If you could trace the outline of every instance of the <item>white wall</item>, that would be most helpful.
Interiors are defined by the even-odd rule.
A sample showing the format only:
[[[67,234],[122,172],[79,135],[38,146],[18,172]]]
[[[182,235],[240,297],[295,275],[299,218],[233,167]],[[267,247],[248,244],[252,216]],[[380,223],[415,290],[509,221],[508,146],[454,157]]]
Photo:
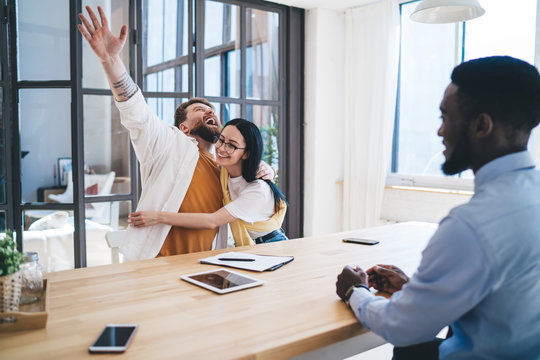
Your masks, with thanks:
[[[381,218],[387,221],[393,222],[414,221],[424,221],[438,223],[454,207],[468,202],[472,195],[464,192],[443,192],[432,190],[398,189],[386,187],[383,198],[383,206],[381,214]]]
[[[304,189],[304,236],[341,231],[343,163],[343,133],[345,110],[344,104],[345,88],[345,64],[344,60],[345,48],[345,21],[344,12],[319,8],[306,11],[305,52],[305,180]]]
[[[341,219],[343,211],[343,177],[345,101],[345,81],[348,75],[345,71],[345,59],[346,55],[345,42],[346,33],[345,20],[345,9],[335,10],[320,8],[306,9],[305,22],[305,138],[304,221],[304,236],[310,236],[342,231],[344,230]],[[382,221],[407,221],[411,220],[437,222],[448,213],[450,209],[469,200],[470,195],[448,193],[426,192],[385,188],[381,216]]]

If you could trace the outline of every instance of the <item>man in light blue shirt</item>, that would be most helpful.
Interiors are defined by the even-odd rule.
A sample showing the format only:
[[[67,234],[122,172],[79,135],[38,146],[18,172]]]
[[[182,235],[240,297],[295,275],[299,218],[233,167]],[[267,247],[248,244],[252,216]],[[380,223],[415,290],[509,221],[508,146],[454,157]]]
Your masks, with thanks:
[[[338,295],[349,304],[357,318],[368,328],[394,345],[394,359],[540,359],[540,175],[527,151],[527,145],[531,130],[540,122],[540,76],[536,68],[522,61],[508,57],[493,57],[473,60],[457,66],[441,103],[442,123],[438,133],[446,147],[443,171],[447,174],[454,174],[470,168],[475,172],[475,193],[470,202],[455,208],[444,218],[424,251],[418,271],[409,279],[397,266],[375,265],[366,272],[359,268],[345,267],[336,284]],[[449,324],[454,334],[442,342],[435,340],[436,334]],[[368,286],[394,294],[390,299],[373,296]]]

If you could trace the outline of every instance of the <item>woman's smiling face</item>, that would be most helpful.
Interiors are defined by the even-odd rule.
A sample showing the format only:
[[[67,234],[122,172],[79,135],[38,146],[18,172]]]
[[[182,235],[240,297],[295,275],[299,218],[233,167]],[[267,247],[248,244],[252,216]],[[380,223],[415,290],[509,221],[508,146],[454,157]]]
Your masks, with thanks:
[[[242,135],[235,125],[230,125],[224,127],[216,144],[216,162],[219,166],[223,166],[231,173],[230,169],[239,169],[241,173],[242,160],[248,159],[248,154],[245,150],[246,144]]]

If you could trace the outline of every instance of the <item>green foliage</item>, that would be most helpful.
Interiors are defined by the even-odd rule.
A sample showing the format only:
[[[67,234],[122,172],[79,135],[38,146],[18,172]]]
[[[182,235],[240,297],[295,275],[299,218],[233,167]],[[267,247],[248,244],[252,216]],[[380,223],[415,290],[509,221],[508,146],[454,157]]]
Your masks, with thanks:
[[[23,261],[23,254],[19,252],[16,247],[16,243],[13,241],[12,234],[12,230],[7,230],[5,238],[2,240],[0,240],[0,276],[8,275],[16,272],[19,270],[19,266]]]
[[[261,134],[263,139],[264,145],[262,159],[263,161],[277,169],[279,165],[279,157],[277,139],[279,131],[278,124],[278,119],[276,114],[271,114],[269,121],[267,126],[263,126],[261,130]],[[278,181],[277,176],[274,180],[277,186]]]

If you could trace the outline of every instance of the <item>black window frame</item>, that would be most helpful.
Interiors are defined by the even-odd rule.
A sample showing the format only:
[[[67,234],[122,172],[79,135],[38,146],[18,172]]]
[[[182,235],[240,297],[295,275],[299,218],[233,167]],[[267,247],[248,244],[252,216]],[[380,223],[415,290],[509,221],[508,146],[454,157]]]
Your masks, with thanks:
[[[83,95],[113,95],[109,89],[82,88],[82,38],[77,29],[79,21],[77,14],[82,12],[82,0],[69,1],[70,80],[18,81],[17,58],[18,54],[16,12],[16,1],[0,0],[0,43],[2,47],[0,55],[2,61],[0,86],[4,89],[2,111],[4,126],[6,196],[5,203],[0,203],[0,210],[6,213],[6,228],[15,229],[18,249],[23,251],[24,231],[23,211],[32,210],[61,210],[74,212],[74,234],[73,239],[75,268],[87,267],[86,249],[85,204],[98,202],[129,201],[135,209],[140,195],[140,183],[138,163],[132,147],[130,147],[130,193],[105,196],[84,197],[84,144]],[[71,145],[74,189],[73,204],[30,202],[22,202],[21,183],[20,138],[18,103],[18,94],[21,89],[60,89],[71,89]],[[303,137],[304,31],[304,10],[256,0],[250,1],[219,0],[241,6],[279,12],[281,32],[280,91],[286,98],[281,101],[280,131],[284,134],[279,138],[281,171],[280,185],[289,202],[289,210],[284,228],[290,238],[303,237],[303,155],[304,141]],[[142,89],[142,12],[142,0],[129,0],[129,73]],[[195,71],[196,81],[189,81],[189,93],[162,93],[142,92],[146,97],[187,97],[183,95],[201,96],[201,71]],[[189,64],[200,64],[202,59],[190,50]],[[190,28],[202,25],[196,21],[201,14],[196,12],[195,17],[189,16]],[[202,43],[202,33],[196,31],[195,46]],[[228,103],[234,103],[235,98],[218,98],[212,97],[208,100],[224,100]],[[190,0],[190,9],[201,2]],[[247,100],[243,106],[243,115],[246,107],[253,100]],[[262,101],[254,101],[258,105],[267,105]],[[287,61],[282,60],[287,51]],[[190,66],[190,78],[193,73]]]

